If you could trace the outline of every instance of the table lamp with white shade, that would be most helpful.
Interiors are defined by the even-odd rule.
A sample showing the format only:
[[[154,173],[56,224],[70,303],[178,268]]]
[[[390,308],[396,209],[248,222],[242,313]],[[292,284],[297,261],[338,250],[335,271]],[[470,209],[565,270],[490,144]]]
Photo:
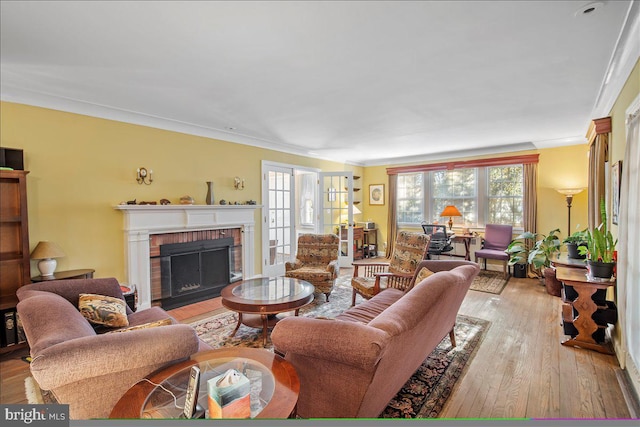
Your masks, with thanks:
[[[57,263],[56,258],[64,257],[65,255],[61,248],[56,243],[47,241],[40,241],[32,252],[31,255],[31,259],[39,260],[37,265],[42,277],[48,277],[53,276]]]

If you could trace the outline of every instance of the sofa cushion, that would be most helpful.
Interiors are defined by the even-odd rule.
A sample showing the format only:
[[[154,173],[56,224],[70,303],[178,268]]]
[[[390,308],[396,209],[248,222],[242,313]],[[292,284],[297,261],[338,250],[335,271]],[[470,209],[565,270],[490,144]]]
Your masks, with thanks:
[[[140,325],[132,326],[118,329],[107,332],[108,333],[116,333],[127,332],[136,330],[143,329],[158,327],[162,326],[171,325],[172,323],[171,319],[167,318],[165,319],[159,320],[152,322],[145,323]]]
[[[404,294],[404,292],[398,289],[392,288],[388,288],[376,295],[372,298],[350,308],[336,317],[337,320],[361,322],[367,324],[381,313],[392,304],[401,298]]]
[[[155,321],[162,320],[167,318],[171,320],[172,324],[176,324],[180,323],[168,314],[165,310],[158,306],[152,306],[151,308],[136,311],[128,316],[129,326],[136,326]]]
[[[103,295],[80,293],[79,298],[78,307],[82,315],[93,324],[102,325],[113,327],[118,327],[129,326],[126,309],[126,303],[121,299]]]

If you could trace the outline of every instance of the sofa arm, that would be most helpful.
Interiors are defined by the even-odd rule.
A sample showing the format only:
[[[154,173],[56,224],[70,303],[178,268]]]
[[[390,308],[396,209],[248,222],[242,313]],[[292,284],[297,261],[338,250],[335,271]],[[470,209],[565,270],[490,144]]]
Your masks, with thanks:
[[[278,322],[272,332],[271,337],[275,350],[286,355],[290,353],[302,355],[306,357],[328,360],[348,365],[365,370],[371,370],[379,360],[389,338],[388,334],[383,331],[358,322],[300,317],[287,317]]]
[[[38,383],[43,389],[52,389],[88,378],[102,376],[106,374],[118,375],[118,373],[129,371],[147,366],[156,366],[187,358],[198,350],[199,340],[193,327],[183,324],[177,324],[118,333],[90,336],[69,340],[44,349],[34,357],[30,365],[31,372]]]

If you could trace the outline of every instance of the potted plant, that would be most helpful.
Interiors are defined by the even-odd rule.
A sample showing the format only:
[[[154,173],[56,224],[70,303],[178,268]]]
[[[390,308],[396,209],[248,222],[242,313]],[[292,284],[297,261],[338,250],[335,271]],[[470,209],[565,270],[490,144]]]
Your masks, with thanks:
[[[577,248],[581,246],[586,246],[587,240],[587,229],[583,229],[585,230],[576,231],[561,242],[567,246],[568,257],[574,259],[584,259],[585,255],[580,253]]]
[[[523,233],[511,242],[506,251],[510,256],[509,265],[525,262],[532,265],[537,270],[541,272],[547,292],[552,295],[557,296],[561,296],[561,283],[555,278],[555,270],[551,266],[551,261],[554,255],[560,250],[561,242],[558,236],[560,229],[554,229],[547,235],[537,234],[530,232]]]
[[[600,278],[611,279],[616,262],[615,258],[616,254],[615,251],[617,243],[617,239],[614,240],[613,236],[607,227],[607,220],[604,199],[601,199],[600,208],[602,223],[597,227],[592,230],[588,230],[586,236],[586,246],[579,247],[579,252],[587,257],[587,266],[590,275],[596,278]]]

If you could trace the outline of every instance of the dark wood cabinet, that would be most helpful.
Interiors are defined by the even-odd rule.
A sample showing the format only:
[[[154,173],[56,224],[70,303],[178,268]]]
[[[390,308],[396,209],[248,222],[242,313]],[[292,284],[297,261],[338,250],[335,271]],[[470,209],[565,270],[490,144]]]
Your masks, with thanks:
[[[19,320],[15,313],[15,307],[17,303],[16,291],[21,286],[31,283],[30,276],[30,256],[27,209],[26,175],[30,172],[19,170],[0,170],[0,311],[2,315],[1,348],[2,352],[8,351],[24,343],[23,337],[18,336],[18,328]]]
[[[26,176],[29,171],[5,170],[0,170],[0,236],[0,274],[2,278],[0,285],[1,309],[13,307],[17,302],[16,291],[20,286],[30,283],[30,261],[26,185]]]

